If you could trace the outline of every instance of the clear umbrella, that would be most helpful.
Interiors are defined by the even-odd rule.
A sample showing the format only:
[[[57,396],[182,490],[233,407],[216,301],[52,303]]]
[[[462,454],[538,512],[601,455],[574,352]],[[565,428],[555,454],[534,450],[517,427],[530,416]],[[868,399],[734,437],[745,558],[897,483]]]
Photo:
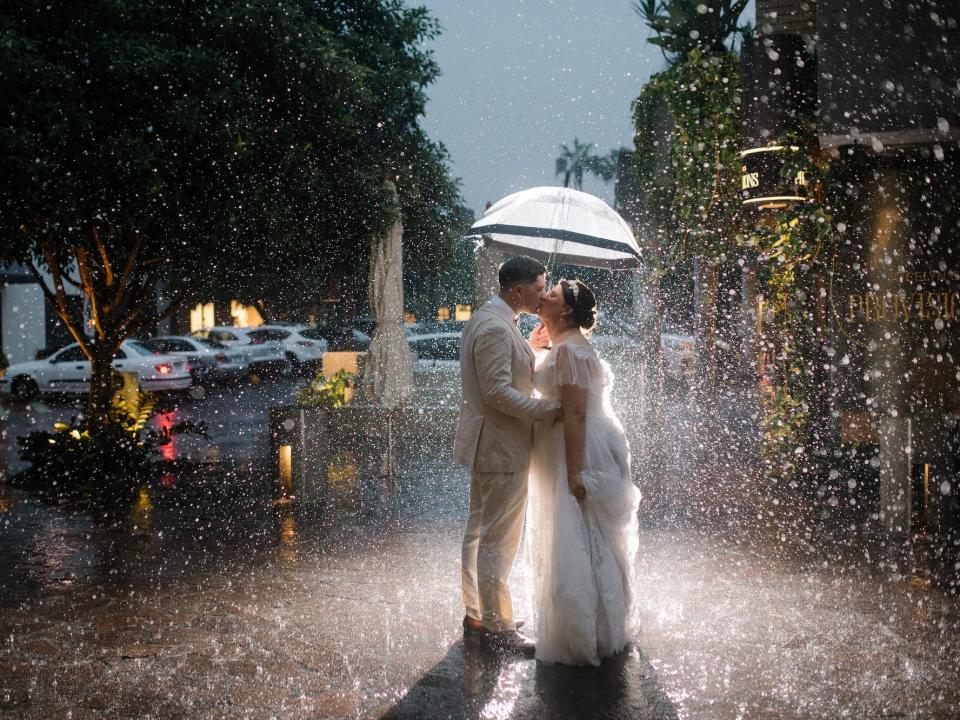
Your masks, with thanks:
[[[386,183],[393,195],[396,208],[396,220],[384,237],[375,242],[372,251],[369,287],[370,304],[376,320],[376,327],[370,346],[364,382],[367,399],[374,404],[390,409],[400,406],[409,398],[412,388],[412,368],[409,350],[403,330],[402,234],[403,230],[398,198],[395,185],[389,179]]]
[[[536,187],[509,195],[490,207],[471,228],[469,235],[481,237],[487,246],[510,252],[520,252],[541,259],[551,268],[558,263],[614,269],[629,269],[641,266],[641,254],[630,227],[622,217],[601,199],[587,193],[560,187]]]

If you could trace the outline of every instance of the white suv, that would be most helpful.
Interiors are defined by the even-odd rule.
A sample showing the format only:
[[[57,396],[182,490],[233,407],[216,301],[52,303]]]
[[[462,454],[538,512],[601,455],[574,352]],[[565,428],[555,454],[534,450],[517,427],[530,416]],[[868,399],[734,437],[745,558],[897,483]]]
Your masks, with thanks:
[[[250,329],[247,333],[252,340],[265,342],[272,341],[280,343],[287,359],[296,371],[314,371],[321,367],[323,356],[328,348],[328,342],[317,329],[304,325],[261,325],[256,328]]]

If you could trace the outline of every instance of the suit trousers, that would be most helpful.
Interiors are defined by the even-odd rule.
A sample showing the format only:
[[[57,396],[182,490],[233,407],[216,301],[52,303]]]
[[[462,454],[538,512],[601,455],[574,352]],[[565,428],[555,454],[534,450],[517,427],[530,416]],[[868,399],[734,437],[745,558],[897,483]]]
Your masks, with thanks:
[[[526,508],[528,481],[527,472],[503,473],[479,472],[474,471],[471,476],[469,514],[462,546],[462,592],[467,615],[482,622],[485,628],[495,632],[515,630],[511,597],[508,582],[521,540]]]

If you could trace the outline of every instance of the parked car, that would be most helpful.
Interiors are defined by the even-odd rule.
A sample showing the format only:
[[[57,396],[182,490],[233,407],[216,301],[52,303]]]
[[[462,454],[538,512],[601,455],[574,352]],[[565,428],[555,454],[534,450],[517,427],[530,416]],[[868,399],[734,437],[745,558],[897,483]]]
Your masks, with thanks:
[[[447,332],[407,336],[407,344],[415,355],[417,371],[429,371],[445,369],[450,370],[459,370],[459,348],[461,336],[461,332]]]
[[[187,360],[189,369],[195,382],[215,381],[220,382],[238,381],[248,376],[249,370],[249,361],[246,354],[242,349],[229,347],[213,340],[182,336],[162,336],[141,342],[144,346],[158,353],[182,357]]]
[[[259,339],[250,338],[249,333],[256,328],[241,328],[229,326],[215,326],[211,328],[192,332],[191,337],[212,340],[233,349],[242,349],[248,357],[250,371],[254,373],[285,373],[291,366],[279,341]]]
[[[0,381],[0,392],[8,392],[23,400],[29,400],[42,393],[82,394],[88,392],[91,374],[91,364],[78,344],[74,343],[44,359],[19,363],[9,366]],[[137,341],[124,341],[114,357],[113,366],[117,371],[138,373],[141,389],[156,392],[182,391],[191,388],[192,379],[185,359],[169,355],[158,354]]]
[[[278,342],[282,347],[285,356],[295,371],[314,371],[321,366],[323,355],[328,349],[329,343],[316,328],[305,325],[262,325],[247,331],[247,335],[255,342]]]
[[[372,340],[374,328],[369,333],[358,327],[349,325],[335,326],[330,326],[311,328],[304,337],[321,339],[327,342],[326,351],[348,351],[363,352],[367,351]],[[369,323],[363,323],[363,327],[370,327]]]

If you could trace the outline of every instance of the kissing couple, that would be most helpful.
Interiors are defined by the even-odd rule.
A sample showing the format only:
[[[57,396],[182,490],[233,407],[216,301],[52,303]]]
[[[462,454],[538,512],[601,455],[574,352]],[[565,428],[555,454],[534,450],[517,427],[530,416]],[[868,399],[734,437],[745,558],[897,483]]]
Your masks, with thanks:
[[[455,441],[456,459],[471,470],[469,513],[462,546],[462,593],[466,611],[463,623],[465,636],[487,642],[496,650],[552,663],[600,665],[600,659],[624,650],[635,632],[633,578],[639,541],[637,513],[641,496],[631,479],[629,448],[622,427],[609,405],[613,374],[589,342],[588,334],[596,320],[596,298],[590,287],[578,280],[562,280],[548,289],[546,267],[534,259],[523,256],[510,258],[499,267],[499,293],[475,313],[461,336],[460,359],[463,397]],[[518,631],[523,622],[515,618],[508,581],[525,529],[527,549],[534,581],[534,641]],[[520,313],[538,314],[540,322],[527,342],[516,325]]]

